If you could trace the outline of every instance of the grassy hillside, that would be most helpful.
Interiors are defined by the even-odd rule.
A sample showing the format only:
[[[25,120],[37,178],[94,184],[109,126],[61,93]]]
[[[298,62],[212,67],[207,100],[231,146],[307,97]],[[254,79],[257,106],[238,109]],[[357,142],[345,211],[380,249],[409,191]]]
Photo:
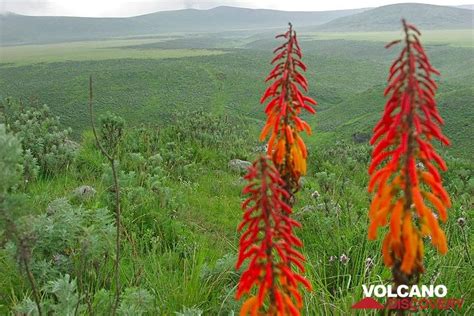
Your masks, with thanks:
[[[466,9],[474,10],[474,4],[465,4],[467,5],[461,5],[455,7]]]
[[[33,97],[38,103],[48,103],[55,113],[61,116],[64,125],[72,127],[76,138],[88,125],[85,105],[87,101],[87,78],[91,73],[96,79],[98,114],[109,110],[126,117],[130,124],[167,122],[172,112],[190,108],[231,115],[237,114],[254,119],[262,119],[258,100],[265,87],[262,79],[269,68],[268,59],[275,42],[270,38],[255,39],[254,37],[241,39],[207,36],[198,39],[183,37],[173,39],[111,42],[113,49],[102,46],[94,47],[93,41],[84,46],[73,44],[69,50],[59,49],[63,44],[44,46],[44,59],[36,55],[28,55],[30,50],[36,54],[41,51],[37,46],[11,47],[13,59],[0,68],[0,96],[22,97],[25,101]],[[381,95],[389,65],[397,50],[385,50],[383,41],[313,40],[313,34],[306,36],[302,34],[302,44],[309,70],[310,94],[319,101],[318,116],[313,122],[316,130],[352,141],[352,134],[368,133],[378,117],[384,102]],[[428,45],[427,50],[434,64],[441,72],[439,99],[441,113],[446,117],[446,132],[454,140],[450,153],[467,156],[474,153],[473,144],[465,132],[473,127],[468,118],[474,115],[471,105],[473,73],[474,61],[470,48],[461,48],[442,45]],[[232,49],[228,47],[236,45],[235,40],[243,49]],[[35,64],[35,59],[44,63]],[[215,50],[217,44],[223,48]]]
[[[430,45],[447,45],[457,47],[474,47],[474,29],[466,29],[462,30],[423,30],[422,34],[423,36],[423,43]],[[327,32],[321,31],[319,32],[312,32],[306,33],[306,38],[311,39],[341,39],[363,41],[370,41],[387,43],[400,36],[400,31],[362,32]]]
[[[333,19],[363,11],[363,9],[310,12],[291,12],[271,10],[261,10],[230,7],[218,7],[210,10],[199,10],[191,9],[159,12],[151,14],[128,18],[92,18],[70,17],[39,17],[18,15],[14,14],[0,15],[1,30],[0,35],[0,41],[1,45],[16,43],[36,43],[98,39],[116,37],[185,32],[218,32],[227,30],[256,29],[279,27],[291,21],[297,26],[317,25],[328,22]]]
[[[346,32],[361,31],[388,31],[400,29],[400,21],[402,17],[414,24],[422,30],[437,29],[472,29],[473,25],[473,11],[460,8],[411,3],[405,4],[398,4],[383,6],[345,17],[339,18],[317,27],[314,29],[328,31],[342,31]]]

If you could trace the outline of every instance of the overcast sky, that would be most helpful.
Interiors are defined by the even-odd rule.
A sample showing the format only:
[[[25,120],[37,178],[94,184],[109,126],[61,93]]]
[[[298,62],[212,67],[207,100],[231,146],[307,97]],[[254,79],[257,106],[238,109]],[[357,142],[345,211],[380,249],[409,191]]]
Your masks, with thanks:
[[[188,8],[207,9],[222,5],[252,8],[262,8],[282,10],[300,11],[318,11],[344,9],[381,6],[381,5],[397,3],[405,1],[375,0],[362,0],[358,1],[344,0],[321,1],[315,0],[198,0],[138,0],[134,1],[126,0],[0,0],[0,12],[10,11],[21,14],[32,15],[54,15],[77,16],[89,16],[93,17],[106,16],[132,16],[164,10],[172,10]],[[418,2],[442,5],[457,5],[474,3],[474,0],[429,0],[425,1],[407,1],[408,2]]]

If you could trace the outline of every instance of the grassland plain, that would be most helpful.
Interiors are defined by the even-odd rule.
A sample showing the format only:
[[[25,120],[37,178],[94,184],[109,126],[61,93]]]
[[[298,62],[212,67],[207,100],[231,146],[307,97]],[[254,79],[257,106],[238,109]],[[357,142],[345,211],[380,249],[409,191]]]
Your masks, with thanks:
[[[265,37],[228,37],[183,47],[186,38],[174,38],[167,41],[126,41],[114,45],[126,59],[64,61],[51,59],[38,65],[33,58],[7,63],[0,67],[0,97],[11,96],[49,105],[67,127],[71,127],[81,146],[76,162],[64,173],[51,178],[42,178],[29,186],[26,193],[29,198],[24,213],[43,214],[52,200],[66,196],[79,185],[90,184],[98,191],[96,196],[85,207],[103,207],[110,203],[110,176],[89,132],[87,110],[87,78],[92,73],[95,81],[96,109],[99,115],[111,110],[127,120],[126,138],[120,152],[122,174],[124,227],[136,244],[125,241],[121,277],[123,286],[142,286],[154,294],[149,315],[167,315],[193,308],[207,315],[231,315],[238,311],[239,303],[233,299],[239,273],[234,268],[238,237],[236,228],[241,216],[240,206],[243,183],[239,175],[230,171],[227,164],[231,158],[253,160],[263,116],[258,100],[265,87],[262,81],[269,69],[268,63],[275,41]],[[315,289],[305,295],[305,315],[350,315],[350,305],[362,298],[362,284],[390,283],[390,271],[384,268],[380,256],[380,241],[370,242],[366,239],[368,197],[366,172],[370,148],[364,143],[384,104],[382,94],[388,66],[396,52],[384,50],[382,42],[358,39],[335,39],[313,40],[308,33],[302,45],[310,84],[310,96],[319,100],[318,115],[306,118],[316,130],[312,137],[306,137],[310,156],[309,172],[297,197],[295,215],[304,225],[297,233],[304,243],[309,277]],[[446,154],[450,169],[443,177],[453,200],[446,229],[450,250],[446,256],[440,256],[427,245],[425,283],[446,284],[452,297],[464,297],[466,301],[461,314],[471,315],[474,307],[472,292],[473,272],[467,248],[474,240],[470,221],[473,217],[472,196],[473,142],[468,133],[472,130],[473,60],[472,49],[447,45],[428,45],[428,52],[434,64],[441,72],[439,101],[441,113],[446,119],[446,131],[454,145]],[[17,265],[2,248],[0,255],[0,312],[6,312],[29,294],[27,282],[19,275],[10,273]],[[217,44],[224,54],[176,58],[133,58],[139,54],[178,50],[215,52]],[[109,261],[88,289],[95,292],[108,282],[107,273],[113,270]],[[145,166],[156,153],[162,157],[161,168],[150,180]],[[467,217],[467,226],[461,227],[455,221]],[[131,254],[135,245],[139,256]],[[366,264],[368,258],[373,260],[374,266]],[[339,260],[342,255],[348,256],[348,261]]]
[[[214,55],[224,53],[216,50],[198,49],[171,49],[137,50],[132,54],[128,51],[120,48],[123,46],[132,45],[142,45],[148,43],[155,43],[160,40],[154,39],[136,39],[116,40],[77,42],[51,44],[45,45],[29,45],[0,47],[0,54],[2,63],[11,63],[19,66],[32,64],[77,61],[88,61],[105,60],[124,59],[128,58],[135,59],[152,59],[179,58],[206,55]]]

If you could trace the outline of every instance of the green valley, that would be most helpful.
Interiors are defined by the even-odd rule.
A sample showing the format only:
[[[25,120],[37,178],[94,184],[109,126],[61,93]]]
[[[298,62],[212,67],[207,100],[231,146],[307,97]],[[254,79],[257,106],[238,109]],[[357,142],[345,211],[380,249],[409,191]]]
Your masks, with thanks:
[[[236,229],[242,217],[242,189],[245,184],[242,169],[233,167],[232,162],[251,161],[263,150],[258,136],[265,120],[264,107],[259,101],[267,85],[263,80],[271,69],[272,50],[280,43],[274,36],[284,30],[288,19],[293,19],[308,70],[309,96],[317,100],[316,115],[302,115],[313,129],[313,135],[303,137],[308,149],[308,173],[301,181],[301,189],[296,194],[294,217],[303,224],[295,233],[304,242],[307,276],[314,290],[304,294],[303,315],[350,315],[352,305],[362,298],[362,284],[390,284],[392,272],[383,265],[380,240],[367,241],[368,210],[372,196],[367,191],[371,147],[368,142],[384,108],[388,70],[400,48],[384,49],[385,43],[400,38],[399,25],[391,21],[408,7],[416,11],[426,53],[442,76],[436,77],[438,110],[445,121],[443,131],[453,144],[449,147],[434,144],[448,166],[442,181],[452,200],[447,223],[441,225],[448,238],[449,253],[442,257],[426,238],[424,284],[446,284],[450,297],[464,298],[464,307],[458,314],[471,315],[474,309],[472,260],[474,197],[474,108],[474,42],[467,9],[410,4],[376,8],[319,12],[290,12],[222,7],[210,10],[187,10],[163,12],[132,18],[87,18],[3,16],[0,52],[0,145],[0,211],[11,211],[10,218],[0,217],[0,314],[39,315],[23,261],[32,263],[29,268],[37,283],[43,309],[53,315],[109,315],[114,296],[115,239],[114,204],[116,179],[120,186],[122,219],[120,278],[121,296],[116,315],[236,315],[242,303],[234,298],[241,271],[235,270],[239,234]],[[119,145],[110,147],[117,154],[117,180],[107,158],[98,149],[91,126],[89,90],[89,76],[93,79],[93,104],[100,141],[107,142],[105,121],[120,125]],[[20,148],[22,174],[12,181],[7,167],[15,158],[16,147]],[[26,237],[17,239],[11,223]],[[431,18],[445,14],[438,24]]]

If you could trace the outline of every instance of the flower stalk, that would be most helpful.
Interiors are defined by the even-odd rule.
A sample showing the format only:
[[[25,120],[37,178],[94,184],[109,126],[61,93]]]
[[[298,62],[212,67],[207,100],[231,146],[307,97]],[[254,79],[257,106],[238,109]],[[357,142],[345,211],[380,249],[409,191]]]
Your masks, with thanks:
[[[297,39],[296,33],[293,29],[289,22],[289,29],[286,33],[275,36],[287,40],[273,51],[275,56],[271,62],[274,67],[267,77],[265,82],[272,81],[271,85],[265,91],[260,101],[263,105],[268,99],[265,109],[267,120],[260,136],[261,141],[268,139],[268,147],[267,151],[285,182],[287,191],[292,195],[298,190],[300,177],[306,173],[307,148],[299,133],[303,131],[311,135],[311,126],[299,117],[303,109],[312,114],[316,113],[313,107],[317,102],[302,92],[308,92],[308,83],[303,74],[307,67],[301,60],[303,55]]]
[[[243,219],[237,230],[242,233],[239,245],[239,255],[236,268],[240,269],[245,261],[249,261],[248,268],[243,272],[238,287],[236,296],[238,300],[245,294],[249,294],[249,298],[243,303],[240,315],[299,315],[303,304],[302,296],[298,289],[300,283],[311,291],[311,284],[299,273],[304,273],[304,257],[296,248],[303,246],[301,240],[294,235],[293,228],[302,226],[297,222],[289,217],[292,212],[291,207],[283,201],[290,196],[284,188],[285,183],[269,157],[262,156],[257,159],[250,168],[245,178],[249,182],[242,192],[250,196],[241,204],[244,211]],[[252,296],[251,292],[253,287],[257,288],[257,294]],[[292,267],[296,266],[296,272]]]
[[[432,76],[440,74],[431,64],[419,39],[421,34],[416,27],[403,20],[404,39],[388,43],[387,48],[400,43],[403,47],[399,56],[394,62],[390,69],[385,96],[388,96],[383,115],[374,129],[374,134],[370,142],[374,146],[371,163],[369,167],[370,180],[368,189],[375,194],[369,210],[370,224],[368,234],[369,239],[375,240],[378,227],[390,226],[383,240],[382,252],[385,265],[391,267],[395,284],[415,285],[424,271],[423,263],[424,247],[423,237],[430,237],[433,245],[442,254],[447,253],[447,243],[445,234],[439,225],[438,218],[445,223],[447,219],[447,210],[451,205],[450,199],[442,184],[442,180],[438,169],[445,171],[447,167],[444,161],[438,154],[432,144],[432,140],[436,139],[445,145],[450,145],[449,140],[442,134],[440,126],[444,123],[438,112],[435,97],[437,85]]]

